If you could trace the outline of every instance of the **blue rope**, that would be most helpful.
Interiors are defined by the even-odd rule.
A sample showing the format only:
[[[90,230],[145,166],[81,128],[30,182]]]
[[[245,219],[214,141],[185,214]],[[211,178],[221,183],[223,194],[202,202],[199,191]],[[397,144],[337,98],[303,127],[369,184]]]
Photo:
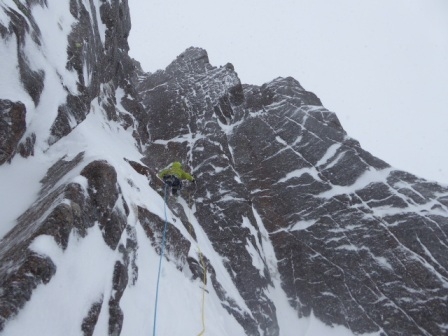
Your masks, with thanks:
[[[165,244],[167,227],[167,215],[166,211],[167,197],[167,184],[165,184],[164,197],[164,209],[165,221],[163,233],[161,251],[160,255],[158,273],[156,291],[155,305],[154,312],[154,313],[153,336],[157,335],[156,334],[157,309],[158,303],[159,286],[161,270],[162,261],[164,253]]]

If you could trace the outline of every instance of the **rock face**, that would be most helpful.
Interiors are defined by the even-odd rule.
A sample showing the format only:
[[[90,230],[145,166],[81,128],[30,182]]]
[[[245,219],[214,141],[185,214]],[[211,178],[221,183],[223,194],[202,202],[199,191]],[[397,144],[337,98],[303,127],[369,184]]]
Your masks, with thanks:
[[[446,320],[447,306],[444,300],[447,294],[447,260],[441,254],[447,241],[447,189],[393,169],[361,148],[358,142],[346,135],[335,114],[325,109],[315,95],[306,91],[292,78],[279,78],[261,87],[241,85],[232,67],[213,68],[208,62],[205,50],[189,49],[164,71],[145,77],[138,87],[149,115],[152,140],[146,155],[159,169],[166,164],[174,152],[191,166],[200,183],[196,196],[197,217],[217,251],[229,260],[228,267],[248,304],[253,302],[254,322],[269,335],[278,333],[273,304],[261,294],[270,281],[268,267],[262,275],[252,266],[246,245],[260,246],[262,238],[255,217],[257,213],[267,230],[275,251],[284,290],[300,316],[309,315],[311,311],[320,319],[330,324],[342,324],[356,333],[381,331],[388,335],[415,334],[440,334],[444,332],[440,325]],[[250,234],[248,227],[252,226],[258,235]],[[244,279],[253,279],[248,289]],[[268,316],[269,323],[256,317]],[[248,334],[254,331],[247,327]]]
[[[245,184],[251,192],[253,202],[268,230],[277,256],[284,289],[299,312],[306,315],[312,310],[319,318],[328,323],[343,324],[355,332],[360,333],[382,330],[387,334],[443,334],[440,324],[448,311],[444,298],[446,294],[447,264],[439,254],[446,242],[446,189],[416,178],[409,174],[391,169],[388,165],[361,149],[358,143],[346,135],[334,114],[317,105],[315,97],[306,93],[295,80],[279,79],[261,88],[261,94],[274,96],[272,103],[250,111],[251,115],[239,124],[228,139],[233,149],[235,166]]]
[[[164,70],[145,74],[128,55],[127,37],[131,27],[127,1],[72,1],[52,19],[58,1],[6,1],[0,8],[0,33],[6,45],[12,44],[8,66],[16,70],[24,101],[0,94],[0,164],[15,166],[14,154],[18,152],[31,163],[48,162],[37,196],[0,240],[0,330],[7,334],[24,307],[34,309],[35,289],[59,284],[67,262],[73,269],[81,269],[86,260],[70,259],[73,249],[87,250],[92,261],[98,254],[100,272],[107,275],[84,279],[102,289],[79,303],[80,317],[71,319],[76,331],[90,336],[99,329],[110,335],[129,335],[128,315],[137,313],[130,299],[137,289],[154,298],[155,273],[145,268],[157,263],[164,242],[164,259],[192,291],[209,283],[207,289],[246,335],[285,335],[281,317],[285,309],[273,291],[282,291],[297,319],[313,315],[326,324],[344,326],[354,334],[375,333],[382,335],[443,335],[448,333],[448,188],[397,170],[362,149],[358,142],[347,135],[335,114],[325,109],[315,94],[307,91],[293,78],[278,78],[262,86],[242,85],[231,63],[218,68],[211,65],[205,50],[190,47]],[[173,161],[182,161],[196,177],[196,186],[186,186],[178,198],[168,197],[156,173]],[[33,45],[44,54],[51,37],[40,26],[43,13],[65,34],[64,62],[47,57],[49,64],[29,61]],[[195,250],[200,243],[208,247],[202,253]],[[47,84],[63,96],[55,98]],[[166,224],[166,243],[162,238]]]
[[[101,104],[111,120],[117,120],[120,112],[115,109],[116,99],[113,90],[120,85],[126,92],[132,90],[128,83],[130,74],[134,66],[127,54],[129,47],[127,41],[131,25],[127,1],[102,1],[95,5],[92,1],[87,5],[77,0],[70,0],[70,13],[77,20],[68,36],[67,54],[68,58],[66,69],[76,72],[78,80],[76,93],[68,92],[66,103],[58,106],[58,114],[51,128],[51,134],[50,143],[55,142],[63,136],[68,134],[75,126],[84,120],[90,109],[90,104],[92,100],[101,95]],[[90,14],[98,9],[100,13],[100,17]],[[104,28],[104,35],[99,34]]]

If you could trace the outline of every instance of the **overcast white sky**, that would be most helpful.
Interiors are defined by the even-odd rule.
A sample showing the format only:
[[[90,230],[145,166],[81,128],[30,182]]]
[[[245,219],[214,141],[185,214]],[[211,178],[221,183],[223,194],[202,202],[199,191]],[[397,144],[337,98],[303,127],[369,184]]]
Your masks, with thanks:
[[[232,63],[242,82],[261,85],[279,76],[293,76],[308,90],[314,92],[328,109],[335,111],[348,134],[360,141],[362,147],[396,167],[426,178],[448,184],[448,0],[210,0],[129,0],[132,22],[130,39],[130,55],[139,61],[144,69],[151,72],[164,68],[190,45],[207,49],[212,65],[217,66]]]

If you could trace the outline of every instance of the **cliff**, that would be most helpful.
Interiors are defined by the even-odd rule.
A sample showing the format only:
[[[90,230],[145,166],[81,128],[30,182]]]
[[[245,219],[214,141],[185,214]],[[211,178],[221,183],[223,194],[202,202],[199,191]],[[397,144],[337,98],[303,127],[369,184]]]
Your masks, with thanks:
[[[313,335],[309,323],[318,323],[325,333],[389,335],[442,335],[447,333],[448,257],[448,188],[394,168],[362,149],[358,142],[346,134],[335,113],[327,110],[315,94],[306,91],[295,78],[278,78],[261,86],[242,84],[232,64],[216,67],[210,64],[205,50],[190,47],[164,70],[146,74],[128,54],[127,38],[131,25],[127,1],[73,0],[65,3],[54,0],[5,0],[0,6],[2,74],[0,81],[0,196],[2,200],[0,242],[0,328],[5,335],[57,335],[66,334],[99,335],[144,335],[157,330],[157,334],[198,334],[202,330],[211,335]],[[178,198],[170,195],[156,174],[173,161],[180,161],[196,178],[196,185],[185,185]]]

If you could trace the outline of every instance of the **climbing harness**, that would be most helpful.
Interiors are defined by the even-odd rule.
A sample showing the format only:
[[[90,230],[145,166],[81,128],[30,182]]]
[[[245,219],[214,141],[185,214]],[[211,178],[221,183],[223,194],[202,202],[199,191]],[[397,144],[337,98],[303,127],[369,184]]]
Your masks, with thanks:
[[[160,256],[159,263],[157,280],[156,291],[155,303],[154,310],[153,334],[153,336],[157,335],[156,334],[157,311],[158,305],[159,284],[160,280],[161,268],[165,245],[167,226],[167,221],[168,223],[167,216],[166,208],[167,200],[167,190],[168,184],[165,184],[164,193],[164,210],[165,220],[163,234],[162,239]]]
[[[172,188],[172,191],[173,195],[176,194],[177,191],[182,189],[182,182],[180,179],[173,175],[167,175],[163,177],[163,180],[165,184]]]

